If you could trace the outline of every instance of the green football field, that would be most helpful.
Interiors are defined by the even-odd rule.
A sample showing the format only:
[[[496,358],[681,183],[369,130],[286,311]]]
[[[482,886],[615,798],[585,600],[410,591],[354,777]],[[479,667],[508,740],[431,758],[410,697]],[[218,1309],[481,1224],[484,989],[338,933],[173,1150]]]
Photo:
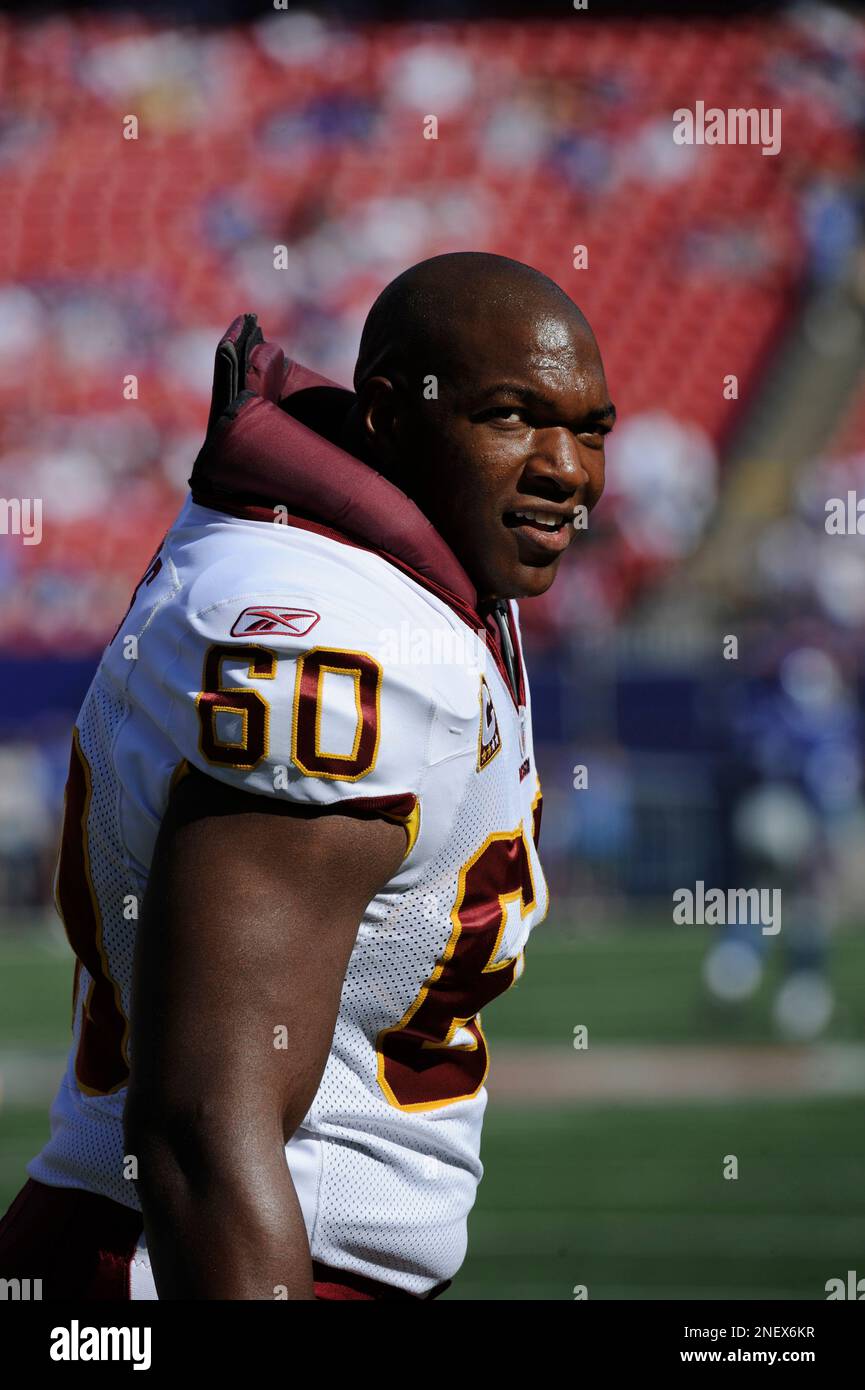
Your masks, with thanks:
[[[764,1052],[779,1050],[769,1014],[778,961],[772,960],[758,995],[734,1017],[708,1008],[698,984],[704,940],[684,931],[643,926],[578,937],[546,923],[531,945],[524,979],[483,1015],[492,1054],[491,1096],[484,1127],[485,1176],[469,1224],[469,1254],[446,1299],[572,1299],[581,1285],[591,1299],[823,1299],[825,1282],[854,1268],[865,1276],[865,1086],[853,1078],[850,1094],[820,1093],[820,1048],[813,1050],[815,1083],[798,1094],[686,1098],[660,1093],[636,1101],[614,1093],[554,1103],[545,1101],[544,1057],[579,1059],[571,1044],[575,1025],[589,1028],[589,1057],[622,1043],[680,1059],[696,1048],[722,1059],[733,1045],[751,1047],[756,1065]],[[71,969],[64,947],[50,934],[0,940],[0,1072],[6,1077],[10,1058],[38,1060],[63,1052],[68,1030]],[[4,1208],[24,1179],[24,1164],[47,1136],[47,1105],[42,1095],[29,1103],[20,1072],[0,1103],[0,1201]],[[832,976],[839,1004],[822,1045],[845,1047],[854,1061],[865,1038],[865,936],[848,930],[833,945]],[[528,1105],[495,1091],[496,1062],[528,1046],[538,1047],[537,1090]],[[724,1180],[727,1155],[738,1160],[738,1178]]]

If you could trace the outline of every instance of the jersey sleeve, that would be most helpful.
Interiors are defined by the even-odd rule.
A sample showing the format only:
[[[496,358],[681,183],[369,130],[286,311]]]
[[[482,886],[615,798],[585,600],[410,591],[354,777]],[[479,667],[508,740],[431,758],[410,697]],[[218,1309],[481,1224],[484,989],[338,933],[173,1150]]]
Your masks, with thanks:
[[[170,670],[171,719],[169,733],[180,757],[209,776],[254,794],[317,807],[343,807],[374,811],[405,822],[418,805],[433,714],[433,697],[409,667],[387,660],[374,612],[360,610],[345,594],[336,602],[318,592],[307,600],[295,593],[290,603],[277,592],[242,595],[187,614],[178,655]]]

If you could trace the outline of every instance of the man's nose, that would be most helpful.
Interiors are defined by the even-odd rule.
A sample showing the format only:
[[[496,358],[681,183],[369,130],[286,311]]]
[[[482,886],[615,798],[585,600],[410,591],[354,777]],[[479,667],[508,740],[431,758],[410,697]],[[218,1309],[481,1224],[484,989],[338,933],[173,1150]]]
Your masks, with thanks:
[[[537,439],[531,465],[535,477],[544,477],[554,482],[563,490],[570,493],[589,482],[589,476],[582,462],[578,441],[571,430],[563,428],[543,430]]]

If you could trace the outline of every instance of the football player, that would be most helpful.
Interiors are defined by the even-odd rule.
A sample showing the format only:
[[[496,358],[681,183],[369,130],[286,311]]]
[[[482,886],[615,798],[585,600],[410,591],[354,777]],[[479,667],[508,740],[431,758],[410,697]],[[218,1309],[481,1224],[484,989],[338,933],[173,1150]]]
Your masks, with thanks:
[[[579,309],[555,283],[526,265],[486,253],[439,255],[404,272],[382,292],[366,320],[351,394],[285,358],[248,313],[235,321],[218,347],[210,428],[191,475],[191,494],[146,571],[97,671],[75,726],[55,896],[77,959],[72,1052],[52,1111],[50,1136],[0,1231],[0,1274],[42,1277],[45,1298],[200,1299],[431,1298],[445,1290],[465,1257],[467,1220],[481,1175],[480,1140],[489,1057],[479,1013],[521,975],[526,937],[548,908],[537,848],[541,803],[515,599],[546,591],[573,536],[577,508],[592,509],[603,489],[605,437],[615,418],[595,338]]]

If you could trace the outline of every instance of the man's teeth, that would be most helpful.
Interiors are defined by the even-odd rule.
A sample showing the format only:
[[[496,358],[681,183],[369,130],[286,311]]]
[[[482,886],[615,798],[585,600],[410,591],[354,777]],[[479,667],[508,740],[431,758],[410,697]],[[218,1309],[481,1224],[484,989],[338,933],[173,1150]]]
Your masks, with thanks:
[[[565,518],[558,514],[541,511],[518,511],[513,514],[520,520],[525,520],[533,524],[544,526],[557,530],[564,524]]]

